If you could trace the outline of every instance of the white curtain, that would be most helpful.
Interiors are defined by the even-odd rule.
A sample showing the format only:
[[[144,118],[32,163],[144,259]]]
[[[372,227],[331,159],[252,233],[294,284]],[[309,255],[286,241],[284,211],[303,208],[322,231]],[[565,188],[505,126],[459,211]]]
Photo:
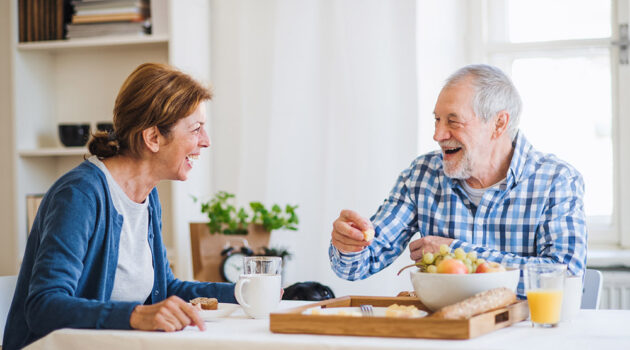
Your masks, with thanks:
[[[371,216],[391,189],[399,172],[410,164],[416,153],[418,142],[418,124],[416,70],[415,1],[315,0],[214,0],[211,7],[211,74],[215,95],[211,105],[210,125],[212,164],[212,189],[236,193],[240,205],[258,199],[267,204],[299,204],[300,231],[273,232],[271,246],[288,248],[294,255],[287,268],[285,285],[311,280],[330,285],[338,296],[350,294],[393,295],[402,290],[412,290],[408,276],[396,277],[397,268],[410,262],[408,251],[391,267],[363,281],[349,282],[336,277],[329,266],[328,249],[332,222],[343,208],[354,209],[366,217]]]

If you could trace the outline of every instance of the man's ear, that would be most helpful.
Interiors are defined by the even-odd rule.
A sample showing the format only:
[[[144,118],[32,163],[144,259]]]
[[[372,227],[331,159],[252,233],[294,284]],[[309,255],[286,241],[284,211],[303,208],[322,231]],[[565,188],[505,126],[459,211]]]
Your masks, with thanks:
[[[498,112],[495,118],[494,124],[493,138],[498,138],[503,135],[506,131],[509,123],[510,116],[508,112],[504,110],[499,112]]]
[[[148,128],[143,130],[142,133],[143,140],[145,144],[150,151],[154,153],[158,152],[159,148],[159,141],[160,133],[157,127],[155,126]]]

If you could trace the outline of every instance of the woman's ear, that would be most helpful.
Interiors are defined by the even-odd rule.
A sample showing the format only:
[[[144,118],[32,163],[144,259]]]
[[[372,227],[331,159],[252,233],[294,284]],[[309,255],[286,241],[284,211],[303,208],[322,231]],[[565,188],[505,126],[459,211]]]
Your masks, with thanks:
[[[161,136],[159,131],[157,127],[153,126],[142,131],[142,135],[144,143],[151,152],[155,153],[159,151],[159,137]]]
[[[508,112],[504,110],[499,112],[498,112],[495,119],[495,129],[493,133],[494,138],[498,138],[504,134],[507,129],[509,122],[510,116]]]

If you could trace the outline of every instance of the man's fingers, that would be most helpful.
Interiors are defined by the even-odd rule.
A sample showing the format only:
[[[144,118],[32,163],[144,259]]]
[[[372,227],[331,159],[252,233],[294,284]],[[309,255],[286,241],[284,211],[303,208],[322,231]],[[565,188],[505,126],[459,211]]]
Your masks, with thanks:
[[[363,245],[349,244],[344,243],[337,239],[338,238],[333,238],[333,245],[343,252],[356,252],[361,251],[364,247]]]
[[[341,244],[345,246],[356,246],[362,248],[365,246],[369,245],[369,242],[363,241],[358,241],[354,239],[339,235],[333,238],[334,241]]]
[[[354,240],[359,241],[363,240],[363,233],[359,230],[348,223],[340,220],[336,220],[333,225],[334,230],[340,235],[338,236],[344,236],[350,238]]]
[[[364,231],[373,227],[370,222],[361,216],[357,212],[350,210],[341,210],[340,217],[345,221],[350,222],[354,224],[360,231]]]

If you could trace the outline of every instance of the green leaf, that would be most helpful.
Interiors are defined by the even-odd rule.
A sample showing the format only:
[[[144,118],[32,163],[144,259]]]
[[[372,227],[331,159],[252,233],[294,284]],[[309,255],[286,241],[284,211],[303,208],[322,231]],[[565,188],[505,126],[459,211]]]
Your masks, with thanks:
[[[277,204],[272,205],[270,210],[260,202],[254,201],[249,203],[250,213],[244,208],[237,208],[233,203],[236,195],[223,191],[219,191],[209,201],[200,203],[201,208],[201,212],[207,215],[209,221],[207,225],[212,233],[237,234],[246,234],[248,224],[253,223],[258,224],[262,224],[266,230],[271,231],[278,229],[297,230],[297,225],[299,222],[296,210],[299,206],[288,204],[284,206],[284,210]],[[196,202],[197,198],[193,196],[193,200]]]

